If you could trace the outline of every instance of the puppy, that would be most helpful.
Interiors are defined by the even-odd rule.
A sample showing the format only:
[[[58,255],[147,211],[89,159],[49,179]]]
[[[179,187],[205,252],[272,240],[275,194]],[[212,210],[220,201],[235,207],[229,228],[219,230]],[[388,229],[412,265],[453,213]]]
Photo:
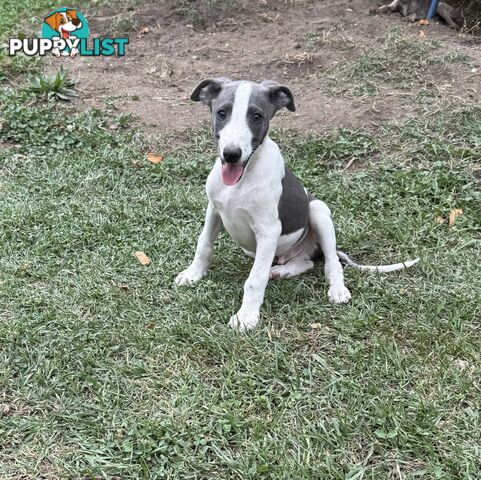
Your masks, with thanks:
[[[313,260],[322,255],[324,259],[324,273],[329,284],[328,297],[330,302],[336,304],[348,302],[352,296],[344,283],[343,269],[339,259],[356,268],[385,272],[399,270],[413,265],[418,260],[386,266],[360,266],[336,248],[336,237],[330,211],[326,204],[309,193],[285,164],[278,146],[268,135],[270,121],[279,109],[295,110],[294,98],[289,88],[273,81],[253,82],[217,78],[202,81],[192,93],[191,100],[202,102],[210,108],[213,128],[217,140],[219,155],[207,180],[206,189],[209,200],[203,230],[199,237],[194,258],[190,266],[178,275],[175,281],[177,285],[190,285],[205,277],[216,237],[223,227],[246,254],[254,259],[253,267],[244,285],[244,294],[240,310],[228,320],[231,327],[242,331],[252,329],[257,325],[266,287],[269,279],[293,277],[313,268]]]

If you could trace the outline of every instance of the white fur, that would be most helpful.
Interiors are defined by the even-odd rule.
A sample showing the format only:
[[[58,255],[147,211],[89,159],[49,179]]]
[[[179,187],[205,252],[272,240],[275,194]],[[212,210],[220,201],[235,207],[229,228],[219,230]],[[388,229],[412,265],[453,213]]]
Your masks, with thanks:
[[[214,242],[222,224],[237,244],[247,253],[254,256],[254,264],[244,286],[244,294],[242,304],[238,312],[229,319],[229,326],[242,331],[254,328],[258,324],[260,308],[263,302],[265,289],[270,278],[288,277],[299,274],[313,267],[311,258],[320,243],[325,259],[325,273],[330,285],[328,295],[331,302],[342,303],[350,300],[350,293],[344,285],[343,272],[337,255],[335,234],[329,210],[323,202],[316,201],[310,202],[309,226],[306,235],[302,229],[287,235],[281,235],[282,228],[278,212],[279,201],[282,193],[282,179],[285,173],[284,161],[277,145],[268,136],[252,155],[252,134],[247,123],[247,114],[252,88],[249,82],[241,82],[236,90],[230,120],[219,133],[219,151],[223,152],[226,147],[239,147],[242,151],[241,162],[250,159],[239,182],[229,187],[223,183],[221,173],[222,162],[219,157],[207,179],[206,189],[209,200],[204,227],[198,241],[197,248],[192,264],[176,277],[177,285],[191,284],[199,280],[206,274]],[[276,255],[281,256],[284,264],[271,268]]]
[[[269,278],[294,277],[313,267],[312,259],[320,246],[325,260],[324,274],[329,284],[328,297],[330,302],[336,304],[348,302],[352,296],[344,284],[343,270],[338,257],[356,268],[385,272],[398,270],[413,265],[417,260],[386,266],[366,266],[358,265],[346,255],[336,250],[336,235],[329,208],[321,200],[312,200],[309,205],[309,220],[307,230],[302,229],[283,236],[278,210],[279,201],[282,193],[282,180],[285,174],[284,161],[277,145],[267,136],[256,151],[252,153],[252,135],[246,119],[252,87],[248,82],[241,82],[235,93],[231,116],[227,124],[219,133],[219,151],[223,152],[225,147],[240,147],[242,151],[241,161],[249,160],[242,177],[236,184],[227,187],[222,180],[221,171],[222,163],[219,157],[207,179],[206,189],[209,200],[204,227],[198,241],[195,256],[190,266],[178,275],[175,281],[178,285],[191,284],[201,279],[206,274],[215,239],[223,225],[234,240],[248,255],[254,257],[254,264],[244,286],[244,294],[242,304],[238,312],[229,319],[229,326],[242,331],[254,328],[258,323],[260,310]],[[272,267],[276,255],[278,265]]]
[[[266,286],[270,277],[274,278],[294,276],[313,267],[310,256],[320,241],[326,260],[326,276],[330,282],[329,299],[334,303],[343,303],[351,297],[344,285],[342,269],[336,254],[335,236],[329,210],[321,201],[310,202],[315,205],[310,214],[310,230],[302,242],[302,248],[298,254],[284,265],[271,269],[275,255],[287,252],[298,242],[303,232],[299,231],[289,235],[281,235],[281,225],[278,215],[278,205],[282,190],[281,182],[285,172],[283,159],[278,147],[268,136],[263,143],[252,156],[240,181],[232,186],[227,186],[222,182],[220,158],[217,160],[207,180],[206,188],[209,201],[204,228],[199,238],[196,254],[191,265],[176,277],[177,285],[191,284],[203,277],[206,273],[213,244],[222,223],[235,242],[247,252],[255,252],[255,261],[249,276],[244,286],[244,297],[239,311],[230,318],[229,325],[234,328],[243,331],[254,328],[257,324]],[[322,240],[318,239],[318,231],[322,228],[326,229]]]
[[[252,87],[249,82],[241,82],[236,91],[230,119],[228,123],[219,133],[219,151],[223,152],[226,146],[233,146],[241,148],[242,151],[241,162],[245,161],[252,154],[252,133],[247,123],[247,113]]]

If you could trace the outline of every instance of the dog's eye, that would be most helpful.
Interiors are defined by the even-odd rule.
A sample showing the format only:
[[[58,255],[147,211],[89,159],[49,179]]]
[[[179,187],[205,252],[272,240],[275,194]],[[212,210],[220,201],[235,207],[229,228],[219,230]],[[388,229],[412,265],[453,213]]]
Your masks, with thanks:
[[[60,21],[60,23],[65,23],[65,19],[63,18],[61,18]]]
[[[259,113],[255,113],[252,117],[252,121],[255,123],[259,123],[262,119],[262,115]]]
[[[219,110],[216,115],[219,120],[224,120],[226,117],[226,111],[224,110]]]

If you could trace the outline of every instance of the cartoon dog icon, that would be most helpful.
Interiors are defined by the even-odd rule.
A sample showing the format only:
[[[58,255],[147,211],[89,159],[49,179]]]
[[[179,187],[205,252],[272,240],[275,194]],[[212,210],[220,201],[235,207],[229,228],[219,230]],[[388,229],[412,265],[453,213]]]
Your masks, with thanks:
[[[82,28],[82,22],[77,16],[76,10],[71,9],[64,12],[57,12],[53,13],[44,20],[52,29],[59,32],[60,36],[58,37],[53,37],[53,40],[60,39],[66,40],[68,39],[75,40],[77,37],[70,34],[78,29]],[[69,56],[74,57],[80,51],[76,48],[72,48]],[[61,54],[59,48],[55,48],[51,50],[55,56],[59,57]],[[64,49],[61,55],[69,55]]]

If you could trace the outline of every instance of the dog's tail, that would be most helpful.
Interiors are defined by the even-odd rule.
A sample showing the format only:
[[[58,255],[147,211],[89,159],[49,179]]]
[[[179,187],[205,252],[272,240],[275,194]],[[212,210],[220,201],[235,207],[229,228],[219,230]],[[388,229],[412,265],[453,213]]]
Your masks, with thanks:
[[[397,271],[406,269],[412,266],[417,263],[420,259],[418,258],[399,263],[387,265],[362,265],[357,263],[353,260],[345,253],[337,249],[337,254],[341,261],[342,262],[356,269],[366,271],[371,271],[379,273],[385,273]]]

